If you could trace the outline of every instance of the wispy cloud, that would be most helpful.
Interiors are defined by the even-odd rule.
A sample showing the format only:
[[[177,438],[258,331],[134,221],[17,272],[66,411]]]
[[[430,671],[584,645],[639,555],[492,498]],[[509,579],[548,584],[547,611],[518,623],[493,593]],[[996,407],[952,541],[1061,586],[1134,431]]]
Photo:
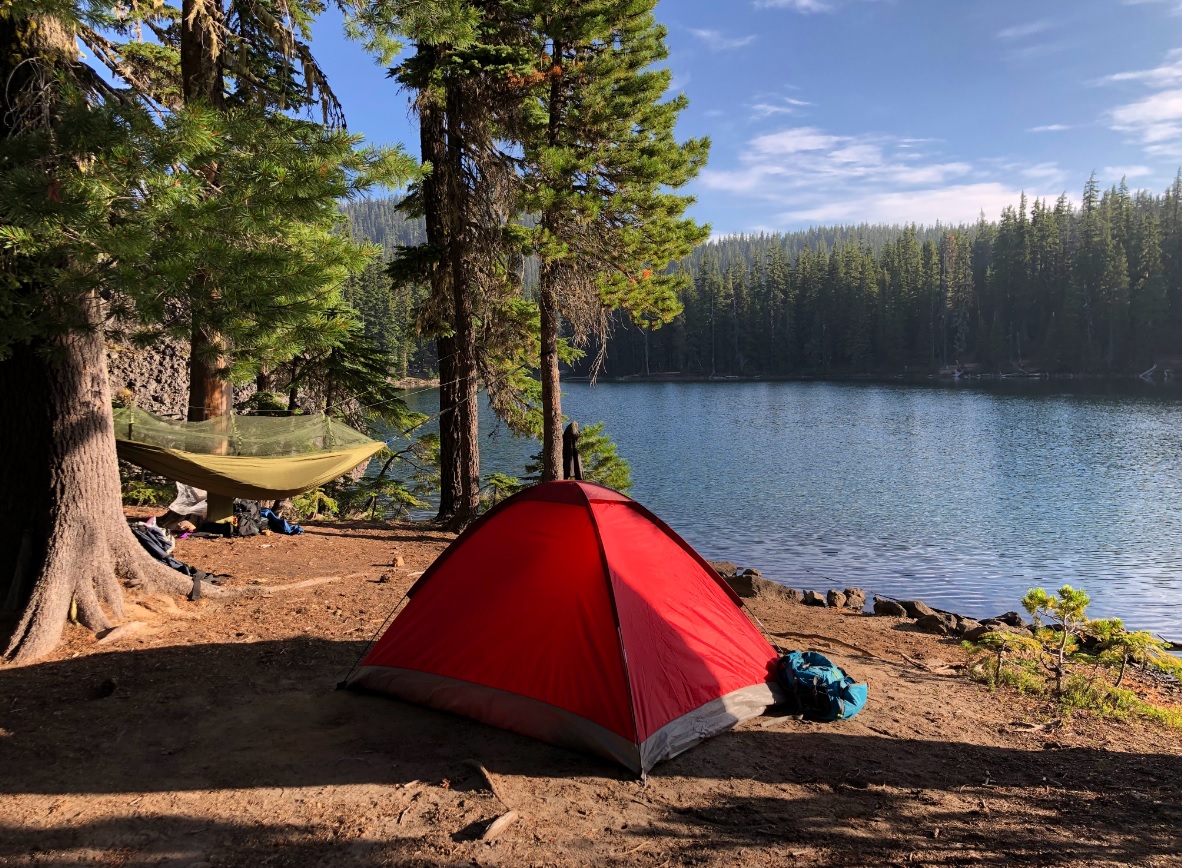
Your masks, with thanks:
[[[737,49],[750,44],[758,38],[754,35],[738,37],[727,37],[718,30],[691,28],[690,33],[706,44],[711,51],[721,51]]]
[[[855,0],[755,0],[754,8],[780,8],[787,9],[803,14],[826,13],[834,12],[842,6]],[[863,2],[878,2],[878,0],[863,0]]]
[[[1150,5],[1160,5],[1170,7],[1171,14],[1182,14],[1182,0],[1121,0],[1122,4],[1127,6]]]
[[[1133,166],[1114,166],[1104,167],[1099,174],[1105,181],[1118,181],[1122,179],[1134,179],[1154,175],[1153,170],[1149,167],[1141,165]]]
[[[977,167],[967,161],[942,159],[923,146],[928,140],[876,134],[837,135],[815,126],[794,126],[751,138],[733,169],[712,168],[702,172],[701,183],[707,189],[760,202],[768,213],[777,215],[779,228],[811,222],[842,221],[881,221],[972,222],[982,209],[993,217],[1006,205],[1014,203],[1026,183],[1035,187],[1034,194],[1043,195],[1060,188],[1064,173],[1056,164]]]
[[[1139,84],[1154,92],[1141,98],[1115,107],[1106,112],[1105,119],[1112,130],[1127,134],[1132,140],[1141,144],[1147,154],[1162,157],[1176,157],[1182,155],[1182,59],[1182,50],[1176,49],[1169,52],[1161,64],[1155,68],[1118,73],[1102,79],[1100,83],[1112,85],[1127,83]]]
[[[1044,133],[1061,132],[1069,130],[1073,128],[1072,126],[1063,124],[1049,124],[1047,125],[1037,126],[1029,129],[1028,132],[1035,133]]]
[[[998,182],[986,182],[924,189],[835,198],[817,205],[783,212],[779,216],[783,224],[857,222],[899,224],[908,223],[933,224],[938,222],[946,224],[973,223],[982,211],[990,218],[995,217],[1008,205],[1014,205],[1022,191]]]
[[[1044,19],[1023,24],[1011,26],[1003,29],[997,33],[997,38],[1008,41],[1024,39],[1045,31],[1049,29],[1051,25],[1050,21]]]
[[[805,14],[832,11],[837,4],[832,0],[756,0],[755,8],[785,8]]]
[[[1149,69],[1123,72],[1107,76],[1099,81],[1103,84],[1126,82],[1139,82],[1151,87],[1168,87],[1182,82],[1182,49],[1174,49],[1168,52],[1163,62],[1159,66]]]

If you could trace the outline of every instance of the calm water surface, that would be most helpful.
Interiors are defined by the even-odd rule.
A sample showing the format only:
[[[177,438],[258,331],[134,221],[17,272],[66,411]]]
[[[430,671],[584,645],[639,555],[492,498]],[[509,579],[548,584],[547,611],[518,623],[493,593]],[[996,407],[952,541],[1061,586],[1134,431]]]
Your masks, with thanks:
[[[632,496],[661,516],[706,557],[758,568],[767,576],[797,588],[857,587],[982,617],[1018,608],[1027,588],[1071,583],[1090,591],[1093,615],[1120,616],[1130,625],[1182,638],[1182,390],[1141,384],[1001,383],[972,387],[812,383],[729,383],[564,383],[564,411],[582,424],[603,420],[634,472]],[[537,444],[512,437],[483,418],[482,470],[519,474]],[[411,404],[429,413],[438,407],[434,391],[411,396]]]

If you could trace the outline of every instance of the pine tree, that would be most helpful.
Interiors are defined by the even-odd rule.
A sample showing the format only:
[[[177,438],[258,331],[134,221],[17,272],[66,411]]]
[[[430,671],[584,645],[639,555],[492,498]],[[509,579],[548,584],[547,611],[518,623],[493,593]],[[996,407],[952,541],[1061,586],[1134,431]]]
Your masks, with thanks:
[[[665,30],[652,18],[656,0],[537,0],[529,5],[541,60],[525,111],[522,131],[526,195],[523,210],[539,215],[531,246],[541,262],[539,290],[543,419],[543,481],[560,477],[562,416],[559,380],[559,335],[563,317],[572,328],[576,345],[606,338],[605,310],[624,308],[640,326],[647,352],[649,332],[679,314],[677,292],[685,287],[685,275],[668,269],[705,237],[707,231],[682,215],[692,200],[671,192],[691,180],[704,163],[708,144],[704,139],[678,143],[673,135],[677,117],[687,104],[684,95],[663,102],[672,73],[653,66],[666,58]]]
[[[106,14],[92,6],[61,3],[50,18],[40,4],[8,6],[0,12],[0,70],[7,78],[0,150],[0,228],[7,252],[0,262],[0,309],[12,314],[0,322],[0,397],[11,411],[0,426],[6,496],[0,542],[0,597],[24,610],[4,655],[21,661],[43,655],[54,645],[74,601],[81,622],[96,630],[121,612],[120,576],[176,590],[181,578],[146,558],[122,520],[110,401],[100,335],[109,327],[128,327],[136,341],[146,344],[163,331],[187,333],[192,317],[208,315],[214,327],[250,351],[235,358],[241,366],[306,340],[321,329],[325,296],[368,255],[340,233],[336,202],[381,182],[400,182],[409,166],[393,152],[357,152],[357,139],[304,121],[261,117],[246,108],[226,114],[205,107],[177,108],[160,124],[135,100],[111,87],[78,60],[73,40]],[[219,303],[210,306],[189,278],[200,267],[219,281]],[[216,192],[204,167],[214,164],[221,170]]]

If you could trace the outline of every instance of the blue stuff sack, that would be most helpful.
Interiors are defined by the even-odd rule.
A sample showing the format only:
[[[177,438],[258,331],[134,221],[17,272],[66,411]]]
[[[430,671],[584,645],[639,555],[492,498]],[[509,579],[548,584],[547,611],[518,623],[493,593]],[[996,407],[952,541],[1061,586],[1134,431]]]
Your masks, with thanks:
[[[867,685],[857,682],[823,655],[812,651],[794,651],[782,656],[777,663],[777,678],[788,695],[789,704],[794,702],[805,719],[824,722],[851,718],[861,711],[867,700]]]

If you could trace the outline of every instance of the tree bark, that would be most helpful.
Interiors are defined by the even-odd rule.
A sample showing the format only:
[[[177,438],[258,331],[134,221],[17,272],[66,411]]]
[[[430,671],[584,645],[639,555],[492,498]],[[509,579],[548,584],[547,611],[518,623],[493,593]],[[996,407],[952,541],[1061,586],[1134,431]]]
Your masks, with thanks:
[[[185,104],[203,104],[220,110],[225,105],[225,86],[221,53],[225,48],[221,31],[224,16],[222,0],[183,0],[182,6],[180,42],[182,93]],[[220,372],[225,368],[224,343],[221,337],[195,318],[192,326],[189,367],[189,397],[187,419],[192,422],[227,416],[233,411],[233,386]],[[211,184],[217,183],[218,165],[208,165],[202,170]],[[193,278],[197,287],[205,287],[209,282],[204,274],[196,274]]]
[[[431,164],[433,171],[422,180],[422,194],[427,244],[432,251],[446,251],[448,247],[448,160],[444,109],[433,94],[424,93],[419,100],[421,160]],[[439,336],[436,341],[439,364],[440,502],[437,516],[440,521],[450,521],[454,516],[461,497],[461,479],[458,449],[460,438],[460,419],[456,411],[458,400],[454,363],[455,343],[453,336]],[[429,277],[433,299],[450,307],[452,296],[451,267],[450,262],[432,261]],[[418,51],[433,59],[437,49],[421,44]]]
[[[540,300],[540,335],[541,343],[540,368],[543,420],[543,440],[541,482],[546,482],[561,479],[563,475],[562,417],[558,349],[559,312],[553,283],[555,279],[552,266],[544,266],[542,270]]]
[[[546,482],[563,478],[563,452],[561,399],[558,352],[558,333],[560,325],[559,300],[561,267],[555,261],[543,263],[540,274],[540,372],[542,397],[543,439],[541,481]],[[560,135],[564,112],[563,75],[551,75],[547,132],[547,146],[557,148],[560,144]],[[552,47],[553,63],[562,69],[564,46],[556,38]],[[542,215],[541,228],[554,235],[556,215],[551,211]]]
[[[101,337],[97,328],[48,341],[17,346],[11,358],[0,364],[0,405],[7,409],[0,425],[0,446],[5,456],[0,481],[4,488],[0,566],[0,600],[21,614],[2,655],[6,662],[25,663],[47,655],[56,645],[73,607],[80,624],[98,632],[123,616],[121,578],[144,583],[155,589],[184,594],[193,587],[190,579],[155,562],[139,545],[122,514],[109,385]]]
[[[462,119],[465,108],[461,85],[449,81],[447,97],[448,231],[448,260],[451,270],[454,336],[453,363],[453,380],[455,384],[455,403],[453,413],[457,430],[456,459],[460,484],[459,496],[451,526],[457,530],[467,526],[478,515],[480,478],[479,459],[478,381],[473,285],[466,262],[466,186],[464,182]]]

